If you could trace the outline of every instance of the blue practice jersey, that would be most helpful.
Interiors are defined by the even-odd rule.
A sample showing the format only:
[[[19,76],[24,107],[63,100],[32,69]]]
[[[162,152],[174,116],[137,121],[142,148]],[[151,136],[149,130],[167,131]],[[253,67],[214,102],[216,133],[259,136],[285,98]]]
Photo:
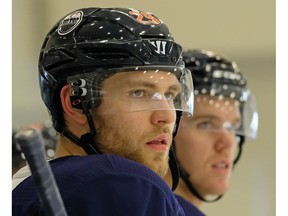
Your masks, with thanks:
[[[141,164],[115,155],[101,154],[103,155],[73,156],[68,156],[50,161],[51,168],[53,172],[67,212],[69,216],[115,216],[119,215],[124,216],[169,216],[185,215],[183,211],[168,185],[155,173],[148,168]],[[30,176],[21,182],[12,192],[12,216],[39,216],[44,214],[33,180]]]
[[[175,195],[179,203],[183,209],[185,213],[186,216],[205,216],[200,210],[191,203],[184,199],[178,195]]]

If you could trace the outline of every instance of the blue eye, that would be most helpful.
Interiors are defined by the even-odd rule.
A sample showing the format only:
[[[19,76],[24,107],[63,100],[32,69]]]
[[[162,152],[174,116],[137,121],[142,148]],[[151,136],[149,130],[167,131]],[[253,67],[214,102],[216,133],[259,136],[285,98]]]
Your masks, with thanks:
[[[165,93],[165,96],[166,100],[174,100],[177,95],[177,93],[172,91]]]
[[[169,93],[165,93],[165,98],[168,100],[173,100],[174,98],[174,94],[170,92]]]
[[[143,90],[136,90],[132,92],[131,91],[131,95],[134,97],[143,97],[145,93]]]
[[[212,123],[209,121],[202,121],[204,122],[200,122],[198,125],[198,128],[203,129],[209,129],[213,128]]]
[[[238,124],[232,124],[228,122],[227,122],[223,124],[223,128],[227,130],[228,131],[232,132],[236,132],[240,127],[240,125]]]

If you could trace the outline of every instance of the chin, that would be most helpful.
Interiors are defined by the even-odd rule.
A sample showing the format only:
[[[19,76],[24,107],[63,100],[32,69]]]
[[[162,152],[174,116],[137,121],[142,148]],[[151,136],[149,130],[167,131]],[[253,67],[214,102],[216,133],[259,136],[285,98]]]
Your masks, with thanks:
[[[214,189],[210,190],[210,194],[219,195],[221,195],[225,193],[228,189],[228,185],[224,184],[226,185],[216,186],[212,188]]]
[[[227,181],[219,181],[219,178],[217,182],[215,179],[212,183],[210,180],[210,183],[206,182],[206,185],[203,181],[202,186],[202,190],[203,194],[212,195],[219,195],[223,194],[228,190],[229,182]],[[201,184],[200,183],[198,186],[199,190],[201,186]],[[197,189],[197,186],[196,187]]]
[[[169,168],[168,161],[168,159],[161,158],[163,159],[159,160],[150,161],[145,165],[147,166],[161,177],[164,178],[165,174],[166,175]]]
[[[145,165],[147,166],[161,177],[163,178],[167,173],[168,169],[168,162],[162,162],[160,165],[159,162],[157,166],[157,163]]]

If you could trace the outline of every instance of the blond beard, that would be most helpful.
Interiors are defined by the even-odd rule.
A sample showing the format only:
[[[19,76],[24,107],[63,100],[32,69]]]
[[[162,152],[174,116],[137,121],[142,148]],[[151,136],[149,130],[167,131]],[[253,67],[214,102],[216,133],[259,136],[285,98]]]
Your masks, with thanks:
[[[131,139],[128,134],[124,131],[122,127],[116,125],[112,118],[105,118],[102,116],[97,116],[97,125],[102,125],[95,130],[97,131],[96,138],[96,142],[100,150],[104,153],[109,153],[121,156],[126,158],[137,162],[142,164],[146,166],[155,172],[161,177],[165,176],[167,172],[169,167],[168,163],[169,157],[168,153],[164,155],[161,153],[153,154],[153,159],[149,160],[150,157],[144,152],[143,148],[130,148]],[[167,127],[164,131],[170,130]],[[109,142],[109,145],[105,144]],[[117,130],[114,129],[117,128]]]

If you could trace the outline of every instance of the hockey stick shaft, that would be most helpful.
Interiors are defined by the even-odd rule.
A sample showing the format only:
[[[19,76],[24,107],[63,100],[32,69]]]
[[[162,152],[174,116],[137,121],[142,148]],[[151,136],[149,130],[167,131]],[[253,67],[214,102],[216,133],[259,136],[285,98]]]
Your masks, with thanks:
[[[38,130],[32,129],[25,129],[17,133],[15,137],[20,146],[22,151],[24,154],[30,168],[32,175],[33,180],[34,180],[39,197],[42,203],[45,215],[50,216],[68,216],[56,182],[50,166],[45,156],[44,149],[44,141],[42,136]]]

